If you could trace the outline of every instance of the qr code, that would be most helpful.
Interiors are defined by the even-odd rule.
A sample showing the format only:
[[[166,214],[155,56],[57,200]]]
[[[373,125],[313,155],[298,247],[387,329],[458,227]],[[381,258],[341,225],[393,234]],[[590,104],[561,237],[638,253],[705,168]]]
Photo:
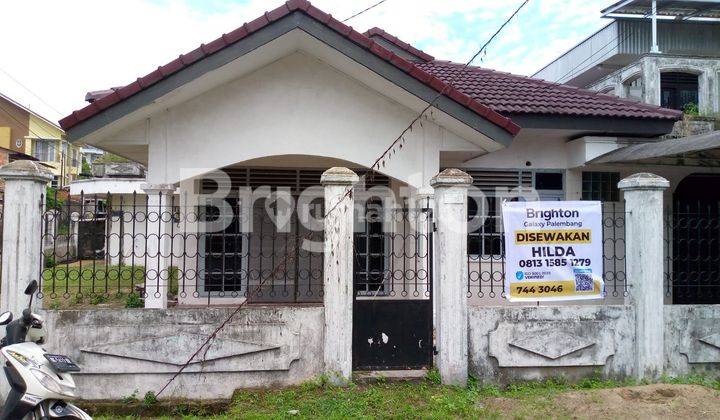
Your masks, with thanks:
[[[590,273],[580,272],[575,272],[575,290],[579,292],[588,291],[594,291],[594,283],[592,275]]]

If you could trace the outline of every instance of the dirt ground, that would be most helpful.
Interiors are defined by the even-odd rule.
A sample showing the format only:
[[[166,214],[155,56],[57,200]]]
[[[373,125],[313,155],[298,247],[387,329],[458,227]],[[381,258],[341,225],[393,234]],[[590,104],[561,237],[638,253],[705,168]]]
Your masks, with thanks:
[[[678,385],[656,384],[652,385],[568,392],[546,397],[539,397],[532,401],[523,401],[520,405],[518,400],[507,398],[495,398],[485,401],[486,407],[497,411],[502,418],[558,418],[581,419],[672,419],[680,420],[689,419],[720,419],[720,392],[706,387],[695,385]]]

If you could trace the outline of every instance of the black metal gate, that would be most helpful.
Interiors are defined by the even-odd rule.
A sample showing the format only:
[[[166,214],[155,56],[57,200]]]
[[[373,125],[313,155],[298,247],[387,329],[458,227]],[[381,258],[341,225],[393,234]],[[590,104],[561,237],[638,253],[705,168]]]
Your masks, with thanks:
[[[432,289],[432,213],[430,208],[415,208],[385,209],[381,201],[372,199],[365,202],[364,212],[357,219],[355,224],[354,247],[353,370],[382,370],[417,369],[431,366],[433,355],[432,324],[433,314]]]

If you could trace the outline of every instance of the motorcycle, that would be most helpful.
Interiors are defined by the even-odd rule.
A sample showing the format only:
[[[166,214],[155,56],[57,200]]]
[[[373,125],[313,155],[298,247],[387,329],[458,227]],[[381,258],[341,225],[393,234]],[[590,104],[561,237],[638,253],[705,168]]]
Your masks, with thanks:
[[[41,346],[45,340],[45,332],[42,317],[31,312],[32,298],[38,287],[37,281],[33,280],[27,287],[24,293],[30,296],[30,304],[22,313],[21,318],[14,320],[11,312],[0,313],[0,325],[7,325],[5,337],[0,342],[0,352],[6,360],[4,371],[11,388],[0,416],[0,420],[31,419],[35,420],[46,419],[66,419],[93,420],[90,416],[78,407],[65,401],[68,398],[77,398],[76,387],[71,374],[81,370],[68,356],[47,353]]]

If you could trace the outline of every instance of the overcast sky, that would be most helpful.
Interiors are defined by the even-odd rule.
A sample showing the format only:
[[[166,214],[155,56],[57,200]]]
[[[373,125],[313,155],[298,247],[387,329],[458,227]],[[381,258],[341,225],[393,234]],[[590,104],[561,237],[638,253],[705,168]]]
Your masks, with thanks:
[[[186,52],[227,32],[281,4],[280,0],[3,0],[1,8],[3,18],[0,27],[0,91],[54,121],[82,106],[85,92],[125,84]],[[466,62],[523,0],[386,0],[386,2],[347,23],[362,32],[374,26],[378,26],[440,59]],[[530,2],[475,64],[499,70],[530,75],[608,22],[600,17],[600,10],[613,2],[609,0],[530,0]],[[373,4],[378,0],[314,0],[313,5],[342,19]],[[28,88],[35,96],[16,82]]]

